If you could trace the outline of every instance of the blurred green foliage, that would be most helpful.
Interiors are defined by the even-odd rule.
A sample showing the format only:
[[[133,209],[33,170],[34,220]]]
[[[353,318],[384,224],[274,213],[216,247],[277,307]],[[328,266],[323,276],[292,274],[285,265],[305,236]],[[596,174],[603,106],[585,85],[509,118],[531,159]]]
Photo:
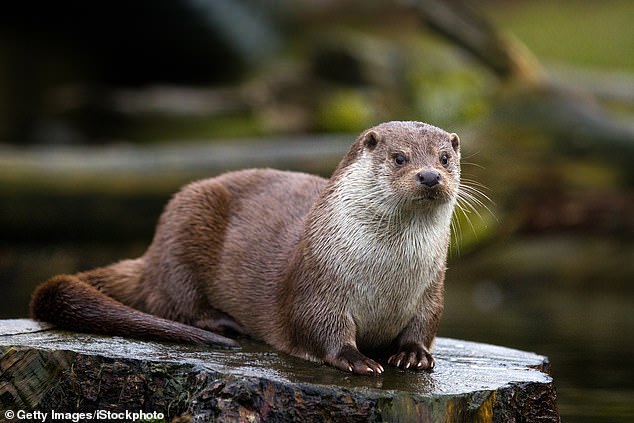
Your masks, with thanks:
[[[500,28],[510,31],[521,40],[545,63],[564,63],[570,66],[590,67],[607,70],[618,70],[634,73],[634,27],[631,16],[634,16],[634,2],[627,0],[590,1],[576,0],[563,0],[554,2],[546,0],[508,2],[496,1],[486,1],[483,6],[487,13]]]

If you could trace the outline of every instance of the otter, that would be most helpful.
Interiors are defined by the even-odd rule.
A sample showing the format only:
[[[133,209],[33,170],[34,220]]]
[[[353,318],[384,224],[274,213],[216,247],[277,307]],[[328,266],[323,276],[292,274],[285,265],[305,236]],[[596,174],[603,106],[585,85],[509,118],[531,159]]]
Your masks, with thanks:
[[[352,145],[329,179],[303,173],[263,169],[235,171],[187,185],[169,201],[160,218],[152,243],[143,256],[78,274],[54,276],[35,289],[31,302],[31,316],[71,330],[174,342],[183,342],[237,349],[238,343],[229,336],[246,336],[258,339],[285,353],[328,364],[346,372],[377,376],[384,371],[381,360],[402,369],[423,370],[435,367],[431,350],[443,308],[444,281],[452,215],[457,201],[460,179],[460,141],[457,135],[422,122],[387,122],[364,131]]]

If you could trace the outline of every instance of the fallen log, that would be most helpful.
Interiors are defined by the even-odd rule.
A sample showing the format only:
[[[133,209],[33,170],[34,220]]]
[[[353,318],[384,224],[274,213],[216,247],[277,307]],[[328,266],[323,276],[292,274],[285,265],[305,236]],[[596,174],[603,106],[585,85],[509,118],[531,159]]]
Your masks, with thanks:
[[[140,419],[159,421],[344,421],[348,422],[397,421],[465,421],[486,422],[559,421],[553,378],[548,375],[549,365],[547,358],[536,354],[490,345],[443,338],[439,338],[435,348],[437,363],[434,372],[417,374],[389,368],[380,378],[351,376],[329,367],[280,354],[259,343],[242,339],[243,349],[236,351],[211,350],[183,345],[158,343],[58,331],[48,325],[24,319],[0,321],[0,420],[16,421],[20,418],[41,419],[46,412],[50,421],[54,411],[57,417],[90,419],[107,418],[112,421]]]

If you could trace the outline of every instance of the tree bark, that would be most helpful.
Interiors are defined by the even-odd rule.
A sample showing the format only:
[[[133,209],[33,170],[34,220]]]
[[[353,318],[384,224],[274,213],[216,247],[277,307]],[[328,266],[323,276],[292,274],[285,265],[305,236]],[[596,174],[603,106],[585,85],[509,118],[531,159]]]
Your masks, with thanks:
[[[359,422],[398,421],[467,421],[486,422],[559,421],[554,384],[548,373],[548,358],[534,354],[485,344],[439,338],[435,350],[437,364],[434,371],[416,374],[391,368],[380,378],[352,376],[328,367],[270,351],[266,346],[252,341],[242,340],[243,350],[230,352],[57,331],[30,320],[0,320],[0,413],[36,412],[49,413],[85,413],[131,417],[133,413],[144,413],[143,418],[162,418],[168,421],[336,421]]]

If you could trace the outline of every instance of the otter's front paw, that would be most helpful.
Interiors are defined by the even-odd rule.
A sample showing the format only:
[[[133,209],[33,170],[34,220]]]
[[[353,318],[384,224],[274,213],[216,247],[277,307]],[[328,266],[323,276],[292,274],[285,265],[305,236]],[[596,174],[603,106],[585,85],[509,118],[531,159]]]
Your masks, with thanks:
[[[384,370],[380,364],[368,358],[361,353],[352,345],[344,345],[333,359],[327,360],[330,364],[339,369],[344,371],[362,375],[380,375]]]
[[[409,343],[404,345],[400,348],[399,352],[393,355],[388,359],[388,363],[405,370],[409,369],[417,371],[422,370],[429,370],[434,369],[435,361],[430,352],[425,347],[420,344],[414,343]]]

